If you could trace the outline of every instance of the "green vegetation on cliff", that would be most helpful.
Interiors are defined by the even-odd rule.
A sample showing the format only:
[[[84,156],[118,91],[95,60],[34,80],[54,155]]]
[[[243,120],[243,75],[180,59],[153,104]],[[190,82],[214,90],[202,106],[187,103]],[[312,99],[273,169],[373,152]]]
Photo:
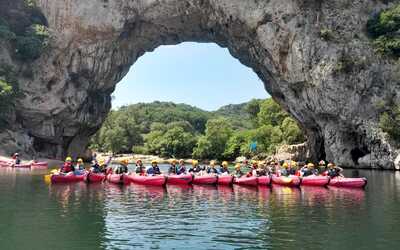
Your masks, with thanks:
[[[271,99],[264,100],[253,100],[248,103],[225,106],[214,112],[209,112],[184,104],[177,104],[166,102],[141,103],[123,107],[110,113],[101,129],[92,139],[91,148],[103,151],[110,151],[118,153],[131,153],[155,154],[166,157],[194,157],[202,159],[221,158],[233,159],[239,155],[251,156],[262,153],[272,153],[278,145],[300,143],[304,141],[303,135],[296,122]],[[251,150],[251,145],[256,143],[258,145]]]
[[[393,105],[390,109],[384,112],[383,113],[380,118],[380,125],[381,129],[389,135],[391,139],[395,140],[396,142],[400,143],[400,105]]]
[[[389,9],[381,11],[373,16],[367,23],[367,28],[368,32],[373,39],[373,44],[375,48],[378,53],[385,54],[393,56],[398,57],[400,56],[400,37],[399,33],[400,25],[400,5],[398,4],[393,7]]]
[[[0,128],[2,128],[8,124],[8,118],[10,113],[14,107],[15,102],[16,98],[19,94],[18,83],[16,79],[15,74],[11,66],[5,65],[0,65]]]
[[[47,47],[49,42],[49,33],[47,27],[46,28],[47,23],[44,17],[40,11],[36,6],[34,1],[26,1],[16,0],[14,4],[14,8],[19,11],[15,11],[14,14],[6,13],[10,16],[1,15],[3,11],[0,11],[0,41],[8,42],[15,52],[15,55],[22,60],[34,60],[40,57]],[[9,8],[9,6],[4,6],[0,5],[0,8]]]

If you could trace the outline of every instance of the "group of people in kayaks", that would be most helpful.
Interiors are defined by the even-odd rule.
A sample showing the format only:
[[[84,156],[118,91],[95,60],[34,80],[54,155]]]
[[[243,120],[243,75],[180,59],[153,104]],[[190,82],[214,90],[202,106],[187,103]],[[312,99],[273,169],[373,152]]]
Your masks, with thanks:
[[[146,167],[140,159],[136,161],[136,168],[130,173],[128,167],[129,163],[126,159],[118,162],[119,164],[110,165],[111,159],[98,161],[94,160],[89,171],[85,170],[82,159],[78,159],[74,165],[72,162],[72,157],[67,157],[65,162],[58,172],[65,175],[84,175],[88,173],[111,175],[129,175],[145,177],[154,176],[178,176],[191,175],[195,179],[201,176],[217,176],[215,177],[231,176],[238,181],[247,178],[259,178],[266,177],[271,179],[276,178],[285,181],[285,177],[289,180],[296,178],[300,181],[308,177],[320,177],[324,176],[327,182],[331,179],[353,179],[348,181],[354,183],[351,185],[365,186],[366,181],[363,177],[356,185],[355,178],[343,178],[343,169],[332,163],[327,163],[321,160],[318,164],[290,161],[252,161],[250,162],[246,160],[240,163],[236,163],[233,169],[230,169],[227,161],[223,161],[218,167],[216,161],[211,161],[209,164],[201,166],[197,160],[192,160],[190,167],[188,167],[183,159],[179,160],[171,160],[167,173],[163,173],[160,169],[156,160],[151,161],[151,165]],[[361,185],[364,181],[365,184]]]

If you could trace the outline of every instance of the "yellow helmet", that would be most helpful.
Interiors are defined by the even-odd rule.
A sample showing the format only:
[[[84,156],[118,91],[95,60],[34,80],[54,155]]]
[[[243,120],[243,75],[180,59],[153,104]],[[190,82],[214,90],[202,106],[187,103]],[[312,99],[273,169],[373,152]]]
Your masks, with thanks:
[[[80,157],[77,161],[77,162],[82,163],[83,161],[82,157],[81,159]]]
[[[104,165],[105,164],[105,160],[103,159],[102,158],[99,162],[99,165]]]
[[[192,165],[194,166],[196,166],[200,163],[196,160],[192,160]]]
[[[241,168],[241,164],[239,163],[238,162],[235,166],[236,171],[237,170]]]
[[[314,168],[314,164],[313,163],[309,163],[308,162],[307,167]]]
[[[123,160],[121,160],[120,163],[124,165],[128,165],[129,164],[129,160],[125,159]]]
[[[157,160],[153,160],[152,159],[151,164],[157,164],[159,162]]]
[[[183,159],[180,159],[179,161],[179,165],[180,164],[184,163],[183,164],[185,163]]]
[[[288,163],[286,162],[284,162],[282,166],[282,167],[287,168],[288,167]]]
[[[327,167],[333,167],[334,165],[334,164],[330,162],[331,163],[328,163]]]
[[[66,157],[66,159],[65,161],[69,162],[67,161],[72,161],[72,158],[70,157]]]
[[[291,165],[292,167],[296,167],[297,166],[297,162],[295,161],[291,161]]]
[[[172,159],[171,161],[170,159],[170,164],[176,164],[177,162],[177,160],[176,159]]]
[[[222,164],[222,166],[228,166],[228,162],[227,161],[223,161]],[[238,162],[238,164],[239,164],[239,163]],[[236,165],[237,165],[237,164],[236,163]]]

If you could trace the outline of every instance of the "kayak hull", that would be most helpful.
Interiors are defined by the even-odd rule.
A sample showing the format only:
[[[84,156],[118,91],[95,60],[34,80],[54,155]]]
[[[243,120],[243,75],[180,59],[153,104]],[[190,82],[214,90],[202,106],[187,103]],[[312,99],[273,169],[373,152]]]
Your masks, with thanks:
[[[106,177],[105,174],[101,173],[88,173],[86,179],[87,182],[92,183],[97,183],[102,182],[104,181]]]
[[[257,186],[258,184],[257,177],[243,177],[241,178],[235,178],[234,180],[234,184],[240,185],[253,186]]]
[[[50,176],[51,182],[52,183],[72,183],[77,182],[84,181],[85,177],[85,175],[79,175],[69,174],[65,175],[61,174],[53,174]]]
[[[271,183],[271,178],[268,176],[259,176],[261,177],[257,177],[258,181],[257,179],[258,185],[265,186],[270,185]]]
[[[106,178],[108,182],[115,184],[123,184],[124,182],[124,176],[126,175],[122,174],[109,174]]]
[[[218,177],[213,175],[207,175],[203,176],[194,176],[194,178],[192,182],[193,184],[208,185],[212,185],[217,183]]]
[[[227,175],[223,176],[218,176],[218,177],[217,181],[218,185],[232,185],[233,181],[233,176]]]
[[[167,182],[168,184],[177,185],[184,185],[191,184],[193,180],[193,176],[190,174],[186,174],[188,175],[169,175],[167,178]]]
[[[127,175],[124,179],[124,182],[128,184],[133,182],[134,183],[143,185],[156,186],[161,186],[165,185],[166,181],[166,177],[164,175],[150,176],[131,175]]]
[[[32,163],[31,166],[32,169],[47,169],[48,167],[48,163],[46,162],[39,162],[35,163]]]
[[[295,187],[299,187],[301,182],[301,181],[300,177],[292,175],[288,177],[283,176],[279,176],[273,175],[272,178],[272,183],[275,184],[283,186]]]
[[[331,179],[327,176],[306,176],[308,177],[303,177],[301,183],[302,186],[326,186],[329,184],[330,180]]]
[[[365,178],[353,178],[335,177],[337,178],[332,178],[330,181],[329,186],[339,187],[352,188],[364,188],[367,184],[367,179]]]

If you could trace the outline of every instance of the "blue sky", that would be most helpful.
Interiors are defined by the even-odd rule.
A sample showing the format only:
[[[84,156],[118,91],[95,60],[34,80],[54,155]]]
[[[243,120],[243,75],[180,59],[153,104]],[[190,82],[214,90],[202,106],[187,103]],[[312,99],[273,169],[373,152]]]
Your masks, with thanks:
[[[215,44],[203,43],[183,43],[175,46],[161,46],[153,52],[146,53],[132,66],[129,72],[117,86],[113,94],[115,98],[113,102],[114,107],[141,102],[164,101],[171,101],[177,103],[186,103],[207,110],[215,110],[224,105],[245,102],[253,98],[265,98],[269,96],[264,89],[263,84],[256,74],[249,68],[243,65],[236,59],[231,56],[228,50]]]

